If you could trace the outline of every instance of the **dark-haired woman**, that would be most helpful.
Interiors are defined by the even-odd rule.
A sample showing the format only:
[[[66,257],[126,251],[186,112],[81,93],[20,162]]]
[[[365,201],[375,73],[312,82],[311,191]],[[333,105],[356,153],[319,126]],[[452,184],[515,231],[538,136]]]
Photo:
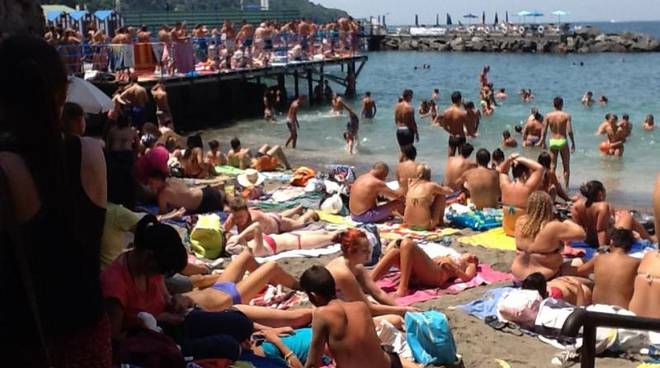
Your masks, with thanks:
[[[202,139],[200,135],[194,135],[187,138],[187,147],[180,160],[184,173],[184,177],[192,178],[203,179],[208,177],[208,169],[204,160],[203,145]]]
[[[605,188],[601,182],[596,180],[592,180],[581,186],[580,191],[581,197],[573,205],[571,211],[572,220],[586,229],[586,243],[593,247],[597,247],[609,245],[610,241],[610,231],[616,228],[622,228],[632,230],[636,232],[644,239],[650,239],[650,236],[644,227],[633,218],[629,211],[625,210],[620,210],[616,211],[606,200],[606,192]]]
[[[545,168],[545,172],[542,183],[538,189],[548,193],[551,197],[554,203],[557,197],[562,199],[567,202],[571,202],[571,199],[566,192],[563,187],[561,183],[559,182],[555,172],[551,168],[551,157],[548,152],[544,151],[538,157],[537,162]]]
[[[100,267],[99,254],[106,207],[106,168],[102,150],[97,140],[62,135],[60,116],[67,93],[67,73],[58,52],[41,39],[29,37],[10,37],[0,42],[0,85],[12,87],[0,89],[0,232],[0,276],[4,280],[0,289],[4,301],[0,306],[3,366],[22,367],[109,367],[111,363],[109,324],[103,313],[99,271]]]

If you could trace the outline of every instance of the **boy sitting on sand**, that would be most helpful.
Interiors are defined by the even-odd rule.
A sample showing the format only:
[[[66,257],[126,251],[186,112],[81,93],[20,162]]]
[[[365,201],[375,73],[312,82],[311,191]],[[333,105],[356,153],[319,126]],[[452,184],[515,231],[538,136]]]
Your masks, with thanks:
[[[317,308],[313,311],[312,330],[312,341],[307,361],[305,367],[321,367],[321,359],[327,345],[338,367],[367,367],[378,368],[403,367],[398,354],[384,351],[376,334],[369,307],[363,301],[344,302],[337,299],[335,283],[333,277],[326,268],[319,266],[312,266],[303,273],[300,279],[300,286],[307,294],[310,300]]]
[[[633,294],[635,280],[640,263],[639,259],[628,256],[634,240],[632,230],[619,228],[612,232],[609,253],[598,254],[591,260],[578,268],[578,273],[586,277],[593,272],[595,284],[593,291],[593,303],[600,304],[615,305],[627,309]]]

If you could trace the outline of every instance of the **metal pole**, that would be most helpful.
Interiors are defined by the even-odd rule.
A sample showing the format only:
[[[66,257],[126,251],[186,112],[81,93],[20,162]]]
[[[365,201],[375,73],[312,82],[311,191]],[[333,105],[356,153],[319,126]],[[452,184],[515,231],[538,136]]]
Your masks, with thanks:
[[[308,90],[309,100],[311,105],[313,105],[315,102],[315,97],[313,94],[313,88],[312,71],[313,70],[309,69],[307,71]]]
[[[583,331],[583,341],[581,355],[581,368],[595,368],[595,356],[596,334],[596,326],[593,324],[588,322],[584,324]]]
[[[296,70],[294,70],[294,92],[295,96],[299,96],[299,78],[298,71]]]

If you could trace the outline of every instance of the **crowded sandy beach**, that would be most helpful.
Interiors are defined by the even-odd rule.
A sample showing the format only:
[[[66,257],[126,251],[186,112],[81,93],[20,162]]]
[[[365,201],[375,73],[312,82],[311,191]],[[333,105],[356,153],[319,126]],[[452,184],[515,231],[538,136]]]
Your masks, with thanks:
[[[660,313],[660,258],[656,230],[660,225],[660,174],[650,171],[640,175],[650,211],[622,207],[608,199],[608,185],[594,177],[577,184],[571,159],[586,138],[575,133],[571,102],[555,90],[539,92],[528,87],[515,93],[492,78],[490,64],[474,70],[470,90],[417,91],[406,85],[387,86],[400,95],[392,107],[369,90],[357,90],[355,75],[348,75],[345,94],[319,83],[312,96],[293,95],[276,88],[263,88],[263,120],[282,133],[277,137],[262,133],[257,143],[219,128],[214,135],[182,131],[170,105],[167,76],[267,67],[276,54],[281,34],[288,33],[285,58],[297,61],[333,59],[359,54],[358,22],[350,17],[320,25],[309,20],[233,25],[211,30],[199,24],[190,35],[184,23],[162,27],[155,37],[145,28],[121,27],[110,41],[98,29],[82,34],[54,27],[39,35],[13,34],[0,39],[0,84],[7,86],[0,94],[0,228],[4,301],[0,310],[5,362],[10,367],[377,367],[549,367],[588,366],[594,350],[598,367],[653,367],[659,360],[656,328]],[[610,110],[608,96],[585,90],[580,107],[607,113],[592,134],[601,142],[585,149],[609,161],[624,160],[633,138],[655,133],[654,116],[645,110],[643,122],[634,123],[625,111]],[[72,92],[71,76],[84,72],[84,64],[115,77],[120,88],[104,103],[102,135],[89,135],[86,120],[93,114]],[[86,59],[68,51],[86,38],[100,50],[107,44],[148,44],[163,51],[147,75],[156,81],[148,90],[144,85],[145,73],[128,64],[112,69],[104,50]],[[324,129],[343,143],[334,151],[325,151],[299,138],[312,102],[340,123]],[[389,120],[387,159],[353,165],[376,118]],[[529,116],[493,137],[496,145],[485,145],[482,139],[490,118],[503,112],[513,100],[530,108]],[[443,135],[431,143],[443,155],[425,156],[420,131],[430,129]],[[192,47],[191,38],[210,39],[203,53]],[[433,69],[429,63],[409,65],[416,73]],[[310,151],[328,158],[322,163],[304,155]],[[537,101],[539,93],[554,95],[548,101]]]

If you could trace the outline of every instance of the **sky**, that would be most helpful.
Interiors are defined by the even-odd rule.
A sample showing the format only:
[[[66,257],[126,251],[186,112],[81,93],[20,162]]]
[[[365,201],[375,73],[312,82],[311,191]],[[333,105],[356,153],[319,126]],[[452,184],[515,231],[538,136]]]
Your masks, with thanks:
[[[522,10],[538,10],[545,14],[539,21],[551,21],[557,18],[551,15],[552,11],[559,10],[569,11],[570,15],[566,20],[571,21],[605,21],[656,20],[660,19],[660,0],[461,0],[457,1],[445,0],[311,0],[324,6],[337,8],[345,10],[355,17],[364,18],[371,16],[386,15],[386,20],[388,25],[410,24],[414,23],[414,15],[419,13],[419,24],[435,24],[436,14],[440,14],[440,22],[444,23],[445,13],[449,13],[455,22],[465,14],[472,13],[481,17],[482,11],[486,10],[487,22],[492,22],[495,12],[499,12],[499,18],[503,19],[505,11],[509,11],[510,16]],[[511,22],[515,20],[514,16],[510,18]]]

